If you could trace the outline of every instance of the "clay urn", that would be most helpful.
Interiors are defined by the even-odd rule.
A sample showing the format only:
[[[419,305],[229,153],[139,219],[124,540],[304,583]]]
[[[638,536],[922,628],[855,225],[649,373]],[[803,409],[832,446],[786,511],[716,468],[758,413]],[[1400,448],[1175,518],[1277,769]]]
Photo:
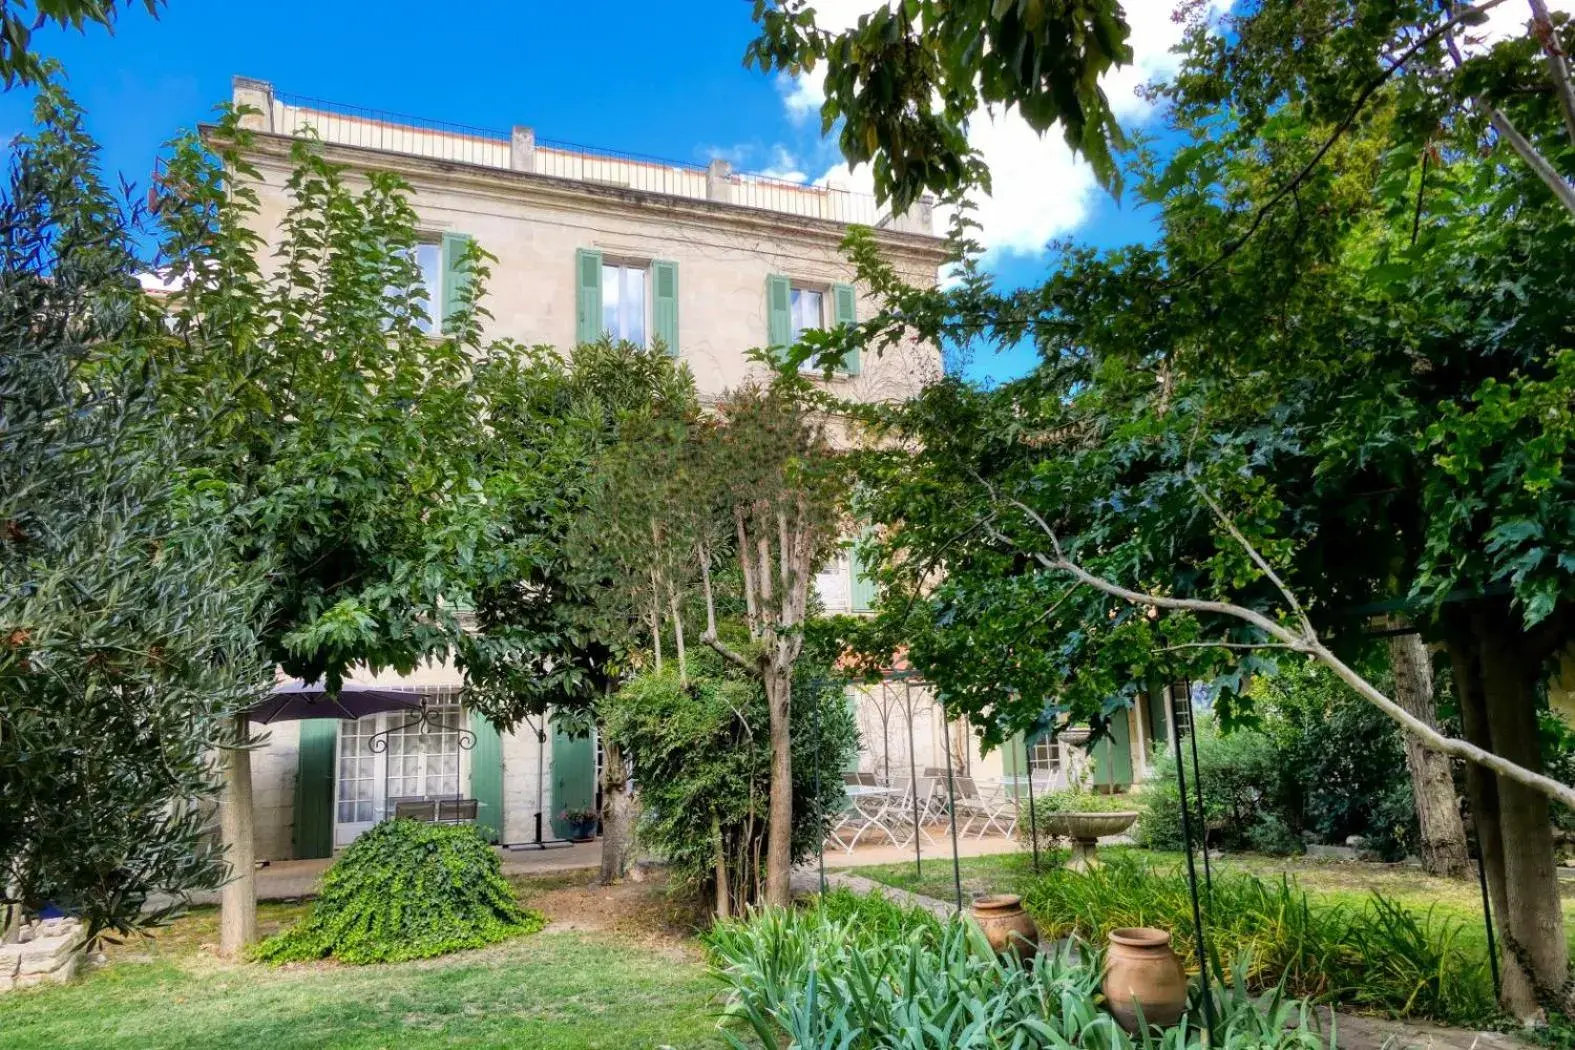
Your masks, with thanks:
[[[1038,953],[1038,931],[1032,919],[1021,906],[1021,897],[1011,894],[998,894],[979,898],[971,905],[971,916],[985,935],[992,949],[1002,955],[1014,950],[1020,960],[1026,963]]]
[[[1139,1007],[1143,1024],[1165,1028],[1176,1024],[1185,1009],[1188,989],[1186,975],[1172,948],[1169,931],[1147,928],[1118,928],[1110,931],[1103,988],[1109,1010],[1127,1032],[1137,1034],[1139,1027]]]

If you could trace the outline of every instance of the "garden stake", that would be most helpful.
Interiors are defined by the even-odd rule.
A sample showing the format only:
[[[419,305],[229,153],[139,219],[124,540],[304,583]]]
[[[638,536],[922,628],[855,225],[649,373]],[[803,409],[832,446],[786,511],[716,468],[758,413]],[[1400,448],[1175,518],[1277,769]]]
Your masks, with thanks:
[[[820,752],[820,730],[819,707],[823,683],[817,678],[813,694],[812,721],[815,795],[817,811],[823,834],[819,836],[817,849],[819,876],[819,890],[823,896],[826,891],[826,882],[824,860],[824,828],[823,797],[821,791]]]
[[[955,898],[958,915],[962,909],[962,895],[960,881],[960,863],[958,850],[957,819],[955,801],[955,789],[949,738],[946,740],[943,749],[945,755],[948,790],[950,827],[952,846]],[[942,705],[943,725],[946,725],[944,708]]]
[[[1033,871],[1037,873],[1040,869],[1039,846],[1037,838],[1037,825],[1032,782],[1032,757],[1030,752],[1029,761],[1027,792],[1029,805],[1029,816]],[[1052,750],[1055,746],[1055,736],[1052,731]]]
[[[1197,743],[1197,736],[1195,730],[1188,733],[1192,754],[1194,787],[1199,807],[1199,819],[1202,825],[1202,848],[1204,867],[1206,892],[1212,904],[1212,874],[1207,842],[1207,819],[1199,763],[1199,755]],[[1174,684],[1170,687],[1174,711]],[[1178,765],[1183,758],[1178,754],[1177,757]],[[1187,699],[1190,710],[1190,694]]]
[[[1180,756],[1179,724],[1176,720],[1176,697],[1170,695],[1172,724],[1176,738],[1178,787],[1184,843],[1186,850],[1188,882],[1194,919],[1196,951],[1200,967],[1200,977],[1204,1010],[1203,1044],[1206,1048],[1211,1044],[1214,1022],[1213,1009],[1208,970],[1208,962],[1193,852],[1193,841],[1186,786],[1185,765]]]
[[[910,787],[914,825],[914,836],[916,877],[922,876],[922,850],[920,838],[921,830],[917,796],[917,783],[915,757],[912,696],[911,680],[904,678],[904,703],[907,716],[909,743],[910,777]]]
[[[1501,995],[1501,979],[1488,889],[1479,834],[1473,819],[1473,839],[1476,845],[1477,861],[1476,865],[1478,874],[1487,944],[1487,951],[1496,998]]]

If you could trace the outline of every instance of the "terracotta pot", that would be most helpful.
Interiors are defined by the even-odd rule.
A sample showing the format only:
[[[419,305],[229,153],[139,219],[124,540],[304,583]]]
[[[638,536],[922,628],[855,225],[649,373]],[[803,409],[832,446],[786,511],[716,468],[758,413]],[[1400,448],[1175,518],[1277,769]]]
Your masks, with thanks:
[[[984,933],[992,948],[998,953],[1004,954],[1011,950],[1015,951],[1021,961],[1028,962],[1038,951],[1038,931],[1032,919],[1021,907],[1021,899],[1018,895],[1002,894],[978,898],[971,906],[972,918]]]
[[[1141,1006],[1143,1024],[1168,1028],[1176,1023],[1184,1011],[1187,997],[1187,979],[1179,960],[1171,948],[1169,931],[1145,928],[1121,928],[1110,931],[1103,988],[1110,1012],[1129,1033],[1137,1033],[1139,1024],[1138,1010]]]

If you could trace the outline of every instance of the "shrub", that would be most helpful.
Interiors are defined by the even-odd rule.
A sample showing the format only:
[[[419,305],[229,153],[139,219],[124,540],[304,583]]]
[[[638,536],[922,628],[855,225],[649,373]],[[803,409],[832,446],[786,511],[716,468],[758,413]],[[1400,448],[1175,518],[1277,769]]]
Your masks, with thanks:
[[[1252,831],[1263,821],[1275,818],[1281,759],[1268,735],[1246,729],[1221,735],[1207,718],[1196,718],[1199,778],[1206,807],[1206,822],[1211,843],[1231,850],[1252,848]],[[1184,847],[1174,755],[1167,748],[1156,757],[1151,777],[1137,798],[1141,815],[1133,836],[1139,844],[1156,849],[1180,849]],[[1189,804],[1196,814],[1196,787],[1192,782],[1191,754],[1186,754]],[[1287,837],[1285,852],[1299,852],[1300,844],[1293,834]]]
[[[770,791],[769,719],[764,692],[757,681],[729,676],[703,653],[691,657],[691,666],[699,668],[684,689],[672,669],[639,675],[626,684],[605,706],[606,730],[635,756],[636,771],[644,810],[637,834],[644,845],[668,861],[674,883],[707,892],[713,885],[719,844],[726,863],[735,911],[753,902],[753,890],[761,884]],[[846,798],[840,772],[857,752],[857,725],[839,682],[815,690],[799,680],[794,685],[792,731],[793,791],[793,862],[811,857]],[[821,770],[817,795],[815,769]]]
[[[1288,879],[1269,883],[1246,874],[1215,875],[1206,905],[1208,944],[1226,968],[1239,969],[1249,990],[1280,987],[1293,995],[1454,1024],[1477,1024],[1495,1016],[1495,999],[1485,956],[1460,944],[1461,924],[1431,915],[1421,917],[1377,894],[1362,906],[1313,900]],[[1027,883],[1025,905],[1047,937],[1074,935],[1101,944],[1110,929],[1126,926],[1148,926],[1172,930],[1178,952],[1188,963],[1195,959],[1190,893],[1185,877],[1177,870],[1155,871],[1129,858],[1120,858],[1085,875],[1060,869]]]
[[[1191,1050],[1204,1045],[1198,1020],[1201,1004],[1197,989],[1181,1025],[1162,1036],[1129,1037],[1099,1005],[1102,962],[1095,951],[1082,963],[1071,948],[1037,957],[1026,967],[997,957],[971,922],[918,920],[906,936],[871,936],[872,930],[890,922],[889,903],[865,910],[846,901],[832,904],[829,896],[820,906],[801,912],[765,910],[745,922],[722,924],[710,939],[712,965],[729,992],[725,1017],[748,1028],[763,1046],[792,1046],[807,1050],[901,1050],[946,1047],[980,1050],[990,1047],[1120,1050],[1161,1045],[1170,1050]],[[1216,1046],[1284,1050],[1325,1046],[1308,1008],[1273,995],[1259,1008],[1240,979],[1215,987]],[[751,1045],[724,1027],[724,1035],[737,1049]]]
[[[539,913],[521,908],[503,877],[497,856],[474,827],[437,825],[390,818],[359,837],[325,874],[321,894],[303,921],[257,946],[255,958],[276,963],[332,958],[352,964],[406,961],[482,946],[541,929],[546,921]]]

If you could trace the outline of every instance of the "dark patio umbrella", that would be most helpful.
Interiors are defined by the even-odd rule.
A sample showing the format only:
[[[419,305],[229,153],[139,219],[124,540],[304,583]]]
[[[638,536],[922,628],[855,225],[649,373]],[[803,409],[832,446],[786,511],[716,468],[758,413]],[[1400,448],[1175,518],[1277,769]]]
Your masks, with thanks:
[[[297,679],[276,686],[269,696],[248,710],[247,715],[251,721],[264,724],[275,722],[321,718],[356,719],[367,715],[400,710],[419,710],[425,697],[420,691],[374,686],[345,680],[336,695],[330,695],[323,682],[305,683]]]

